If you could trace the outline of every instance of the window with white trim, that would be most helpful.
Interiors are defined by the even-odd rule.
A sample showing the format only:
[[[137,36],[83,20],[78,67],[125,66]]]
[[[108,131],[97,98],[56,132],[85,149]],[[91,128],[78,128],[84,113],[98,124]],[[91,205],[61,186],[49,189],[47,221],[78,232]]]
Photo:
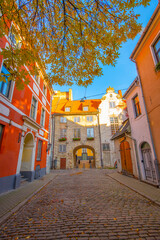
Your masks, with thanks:
[[[113,101],[109,102],[109,108],[115,108],[115,103],[116,102]]]
[[[109,151],[110,149],[110,144],[108,143],[103,143],[102,146],[103,151]]]
[[[74,129],[74,138],[80,138],[80,128],[76,128],[78,129]]]
[[[87,128],[87,137],[89,138],[90,137],[94,137],[94,128]]]
[[[64,129],[60,129],[60,137],[62,138],[66,137],[66,128],[62,128]]]
[[[12,47],[20,48],[22,43],[20,39],[20,37],[16,31],[15,26],[14,28],[12,24],[9,34],[9,37],[10,43]]]
[[[36,117],[37,105],[37,101],[35,97],[32,98],[31,108],[31,112],[30,117],[34,119],[35,121]]]
[[[88,122],[92,122],[93,120],[93,116],[88,116],[86,117]]]
[[[152,46],[153,48],[155,58],[156,62],[156,64],[160,62],[160,35],[158,38]]]
[[[66,123],[67,122],[67,118],[65,117],[60,117],[60,122],[62,123]]]
[[[112,135],[116,133],[115,132],[119,129],[118,118],[119,117],[110,117],[111,131]]]
[[[65,112],[70,112],[70,107],[65,107]]]
[[[80,117],[74,117],[74,122],[80,122]]]
[[[59,145],[59,152],[63,152],[62,153],[66,152],[66,145]]]
[[[0,93],[4,95],[5,97],[9,98],[11,86],[12,81],[8,81],[8,80],[10,73],[4,65],[2,67],[1,74],[2,72],[2,77],[4,77],[4,81],[0,81]]]
[[[42,150],[42,146],[43,142],[42,140],[38,140],[38,144],[37,153],[37,161],[41,161]]]
[[[88,106],[83,106],[83,111],[88,111]]]
[[[41,126],[43,126],[44,128],[45,122],[45,112],[44,108],[42,108],[41,115]]]

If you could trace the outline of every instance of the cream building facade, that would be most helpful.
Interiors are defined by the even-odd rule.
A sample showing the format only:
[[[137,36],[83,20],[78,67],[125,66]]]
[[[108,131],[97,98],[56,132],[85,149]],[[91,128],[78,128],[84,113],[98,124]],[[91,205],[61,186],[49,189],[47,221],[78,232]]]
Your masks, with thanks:
[[[72,98],[72,93],[71,89],[67,92],[62,93],[58,91],[53,98],[52,107],[52,133],[53,139],[52,144],[54,167],[58,169],[80,168],[90,168],[94,167],[98,168],[103,167],[114,167],[116,163],[116,157],[114,147],[114,142],[109,140],[119,127],[124,119],[124,113],[125,103],[122,99],[121,91],[118,95],[113,88],[109,87],[102,99],[81,100],[75,101]]]

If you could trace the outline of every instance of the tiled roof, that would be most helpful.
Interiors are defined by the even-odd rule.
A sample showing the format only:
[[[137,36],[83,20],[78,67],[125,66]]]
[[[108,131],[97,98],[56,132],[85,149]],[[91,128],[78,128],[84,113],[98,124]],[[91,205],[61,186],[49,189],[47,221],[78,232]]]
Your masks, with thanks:
[[[130,127],[129,119],[126,119],[122,124],[116,133],[112,136],[111,140],[115,140],[114,139],[122,137],[124,134],[128,132],[128,128]]]
[[[59,100],[59,98],[54,98],[54,100],[52,102],[52,115],[53,113],[60,114],[68,114],[66,115],[75,114],[89,114],[93,113],[98,112],[98,108],[101,101],[100,99],[84,100],[83,102],[80,100],[71,101],[64,99]],[[65,108],[68,107],[70,107],[70,112],[65,112]],[[88,106],[88,111],[83,111],[83,107],[86,107],[84,106]]]

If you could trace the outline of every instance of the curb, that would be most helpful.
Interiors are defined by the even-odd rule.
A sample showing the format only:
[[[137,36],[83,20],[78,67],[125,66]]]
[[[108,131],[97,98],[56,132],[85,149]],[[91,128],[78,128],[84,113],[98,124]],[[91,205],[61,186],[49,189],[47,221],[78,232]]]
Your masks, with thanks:
[[[130,187],[127,185],[116,179],[110,175],[106,174],[106,175],[119,183],[123,185],[137,193],[147,199],[153,203],[151,204],[154,204],[158,206],[159,207],[160,207],[160,203],[154,200],[150,197],[140,192],[136,189],[132,187]]]
[[[6,222],[8,218],[23,207],[27,202],[29,202],[30,199],[39,192],[45,187],[54,179],[58,176],[58,174],[56,175],[50,180],[43,185],[34,192],[21,202],[19,203],[0,218],[0,225],[4,224],[5,220]]]

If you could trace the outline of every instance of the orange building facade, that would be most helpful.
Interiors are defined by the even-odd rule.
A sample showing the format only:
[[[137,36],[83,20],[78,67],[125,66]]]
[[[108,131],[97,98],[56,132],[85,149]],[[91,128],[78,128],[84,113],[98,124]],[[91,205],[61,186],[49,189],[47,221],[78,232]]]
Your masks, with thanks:
[[[33,76],[31,75],[27,66],[25,66],[25,69],[28,73],[27,77],[30,82],[23,90],[18,90],[15,85],[15,81],[8,81],[7,78],[8,75],[4,76],[6,81],[0,81],[0,193],[16,188],[20,186],[21,178],[22,176],[29,181],[31,181],[42,176],[46,173],[47,159],[49,152],[49,133],[50,111],[50,106],[52,90],[43,79],[43,75],[41,71],[37,75]],[[10,74],[1,55],[0,60],[0,71],[5,74]],[[11,39],[8,37],[2,39],[0,48],[4,48],[9,44],[11,44]]]
[[[160,2],[154,12],[144,31],[133,52],[132,51],[131,60],[135,62],[137,67],[137,71],[140,79],[142,90],[143,95],[146,108],[146,113],[147,113],[150,130],[154,152],[155,165],[157,170],[157,174],[159,177],[160,167],[160,146],[159,148],[160,142],[160,97],[159,99],[160,93]]]

